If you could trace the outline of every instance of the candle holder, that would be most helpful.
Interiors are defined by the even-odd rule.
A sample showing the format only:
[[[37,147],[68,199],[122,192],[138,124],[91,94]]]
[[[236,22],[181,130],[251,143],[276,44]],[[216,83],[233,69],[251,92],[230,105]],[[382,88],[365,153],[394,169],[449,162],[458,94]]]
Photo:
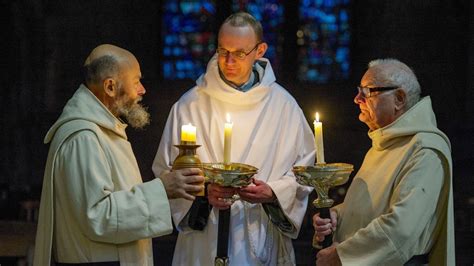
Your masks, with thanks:
[[[320,214],[321,218],[330,218],[330,206],[331,208],[335,200],[329,199],[328,192],[330,188],[344,184],[348,181],[350,175],[353,170],[353,165],[345,163],[332,163],[328,164],[324,163],[318,164],[314,166],[294,166],[293,169],[299,184],[313,187],[316,191],[318,198],[312,202],[316,208],[320,208]],[[332,234],[325,237],[325,240],[320,243],[314,237],[312,245],[317,249],[329,247],[332,243]]]
[[[203,163],[203,169],[204,173],[209,182],[218,184],[222,186],[240,188],[251,184],[253,175],[257,173],[258,169],[255,167],[250,165],[238,163],[231,163],[227,164],[221,163]],[[225,266],[229,265],[229,259],[227,255],[229,233],[230,215],[230,208],[219,211],[218,236],[217,251],[217,255],[214,262],[214,266]],[[234,195],[231,199],[223,199],[225,200],[234,201],[239,199],[238,195]]]
[[[175,159],[172,166],[172,170],[184,169],[185,168],[197,168],[202,169],[202,163],[196,153],[196,150],[202,145],[198,145],[194,142],[186,141],[181,141],[180,145],[173,145],[179,149],[179,154]],[[203,190],[196,194],[196,196],[205,196],[205,191]]]
[[[258,169],[255,167],[250,165],[239,163],[231,163],[227,164],[221,163],[202,163],[205,176],[209,179],[209,182],[216,183],[222,186],[233,187],[237,188],[246,186],[252,184],[252,176],[257,173]]]

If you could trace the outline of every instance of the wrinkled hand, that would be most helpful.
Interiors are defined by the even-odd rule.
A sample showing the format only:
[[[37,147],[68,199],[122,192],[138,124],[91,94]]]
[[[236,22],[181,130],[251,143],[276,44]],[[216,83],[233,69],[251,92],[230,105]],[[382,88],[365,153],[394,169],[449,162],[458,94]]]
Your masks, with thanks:
[[[337,212],[331,209],[330,212],[331,219],[326,218],[324,219],[320,217],[318,213],[313,216],[313,226],[315,230],[315,238],[316,238],[318,242],[320,242],[324,241],[325,237],[325,236],[329,235],[336,230],[337,224]]]
[[[233,202],[224,200],[224,199],[228,199],[232,197],[235,193],[236,189],[232,187],[224,187],[217,184],[211,183],[210,183],[207,188],[208,192],[208,200],[211,205],[216,208],[220,210],[224,210],[230,208]]]
[[[160,177],[159,177],[164,185],[167,195],[169,199],[183,198],[191,201],[196,198],[191,193],[197,193],[204,188],[204,177],[202,171],[198,168],[188,168],[186,169],[174,170],[170,172],[168,171],[162,173]]]
[[[239,195],[241,200],[244,200],[251,203],[269,203],[275,201],[276,198],[271,188],[268,184],[263,181],[257,179],[253,179],[253,186],[252,184],[246,187],[241,188],[236,190]]]
[[[340,266],[343,264],[342,263],[337,252],[337,251],[336,247],[338,243],[334,243],[333,245],[327,248],[321,250],[317,253],[316,258],[316,265],[319,266]]]

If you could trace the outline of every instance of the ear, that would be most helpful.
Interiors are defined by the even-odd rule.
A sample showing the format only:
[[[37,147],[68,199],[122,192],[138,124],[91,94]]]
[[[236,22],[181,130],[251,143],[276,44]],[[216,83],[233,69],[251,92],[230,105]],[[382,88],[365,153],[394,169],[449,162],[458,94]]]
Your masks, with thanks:
[[[395,108],[397,111],[404,110],[406,106],[407,102],[407,95],[405,91],[402,89],[400,88],[395,91],[395,99],[394,97],[395,104]]]
[[[265,53],[268,48],[268,45],[264,42],[260,44],[257,49],[256,58],[258,59],[264,56]]]
[[[117,93],[117,85],[116,81],[112,78],[108,78],[103,81],[103,89],[105,93],[106,94],[110,97],[115,97]]]

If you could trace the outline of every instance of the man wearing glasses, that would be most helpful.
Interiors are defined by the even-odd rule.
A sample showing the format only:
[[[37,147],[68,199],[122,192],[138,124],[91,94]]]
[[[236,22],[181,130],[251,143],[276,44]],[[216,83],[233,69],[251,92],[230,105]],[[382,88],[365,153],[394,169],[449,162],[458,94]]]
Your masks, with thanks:
[[[158,150],[153,166],[154,174],[159,176],[161,172],[168,170],[179,150],[172,145],[179,143],[179,126],[190,123],[197,127],[197,144],[203,145],[196,150],[202,162],[223,162],[224,126],[226,119],[226,113],[230,115],[233,125],[231,161],[256,166],[259,170],[251,185],[240,189],[236,189],[210,184],[207,189],[209,203],[212,209],[201,230],[193,230],[189,220],[191,204],[183,200],[171,201],[171,209],[179,234],[173,260],[173,265],[213,265],[218,249],[224,248],[231,265],[295,265],[295,259],[291,239],[297,237],[306,208],[309,189],[298,184],[291,170],[294,165],[310,165],[314,163],[315,149],[314,138],[302,111],[292,96],[277,83],[269,61],[263,57],[268,45],[263,40],[262,25],[247,13],[237,13],[228,17],[219,30],[218,47],[215,55],[208,64],[207,71],[197,81],[197,85],[189,91],[172,107]],[[230,209],[230,238],[218,247],[218,236],[219,210]],[[240,200],[233,202],[222,200],[235,194],[239,194]]]
[[[415,75],[409,67],[396,59],[380,59],[369,62],[369,68],[363,77],[354,102],[359,105],[360,110],[359,119],[369,127],[369,136],[372,141],[372,147],[366,155],[362,165],[352,182],[343,203],[331,209],[331,219],[321,219],[317,214],[312,218],[318,240],[321,241],[333,231],[335,245],[322,250],[317,255],[317,265],[421,265],[429,263],[435,265],[455,265],[453,208],[452,195],[452,164],[449,138],[437,128],[435,115],[429,97],[420,98],[421,90]]]

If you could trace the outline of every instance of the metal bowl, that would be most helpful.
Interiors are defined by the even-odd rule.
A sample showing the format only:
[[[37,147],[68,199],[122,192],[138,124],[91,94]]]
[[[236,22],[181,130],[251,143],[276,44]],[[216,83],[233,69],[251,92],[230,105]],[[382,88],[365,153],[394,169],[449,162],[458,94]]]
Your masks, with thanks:
[[[239,163],[232,163],[226,165],[222,163],[203,163],[203,168],[204,174],[208,180],[212,183],[216,183],[222,186],[238,187],[242,187],[251,184],[252,180],[252,176],[256,174],[259,170],[255,167],[250,165]]]
[[[327,187],[331,187],[338,186],[344,184],[348,181],[350,175],[353,170],[353,165],[345,163],[332,163],[328,164],[317,164],[313,166],[294,166],[292,171],[296,174],[297,182],[302,185],[311,186],[313,187],[322,185]]]

